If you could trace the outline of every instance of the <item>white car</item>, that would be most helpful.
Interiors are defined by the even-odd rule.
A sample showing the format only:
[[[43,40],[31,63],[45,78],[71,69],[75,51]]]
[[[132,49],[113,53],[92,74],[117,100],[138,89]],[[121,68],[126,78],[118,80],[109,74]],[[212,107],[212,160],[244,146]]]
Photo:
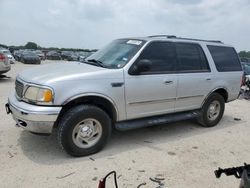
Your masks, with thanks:
[[[9,50],[5,49],[1,49],[0,52],[4,53],[8,58],[10,63],[13,64],[15,63],[15,59],[12,55]]]

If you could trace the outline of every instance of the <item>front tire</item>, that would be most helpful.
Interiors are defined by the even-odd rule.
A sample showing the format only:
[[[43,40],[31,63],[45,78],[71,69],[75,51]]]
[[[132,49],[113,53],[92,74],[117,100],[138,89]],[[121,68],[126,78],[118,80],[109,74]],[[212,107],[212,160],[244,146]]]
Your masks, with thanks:
[[[63,116],[59,123],[58,136],[58,141],[62,148],[69,154],[73,156],[79,157],[80,156],[84,156],[96,153],[102,149],[105,145],[110,137],[112,128],[111,124],[111,120],[107,114],[101,109],[95,106],[89,105],[81,105],[74,107],[67,111]]]
[[[223,97],[220,94],[216,93],[212,93],[208,98],[204,104],[201,110],[201,114],[199,118],[198,117],[198,121],[202,127],[212,127],[217,125],[221,119],[224,113],[225,105],[225,101]]]

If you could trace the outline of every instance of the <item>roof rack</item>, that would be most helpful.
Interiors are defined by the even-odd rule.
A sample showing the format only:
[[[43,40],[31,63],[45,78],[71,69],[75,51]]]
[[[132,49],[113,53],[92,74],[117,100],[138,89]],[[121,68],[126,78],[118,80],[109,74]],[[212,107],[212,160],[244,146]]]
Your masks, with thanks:
[[[200,41],[209,42],[220,43],[224,43],[222,41],[216,40],[205,40],[199,39],[187,38],[177,37],[174,35],[151,35],[153,36],[148,36],[148,37],[152,38],[163,37],[168,38],[172,39],[170,38],[179,39],[187,40]]]
[[[147,37],[153,38],[160,37],[173,38],[178,38],[174,35],[151,35],[153,36],[149,36]]]

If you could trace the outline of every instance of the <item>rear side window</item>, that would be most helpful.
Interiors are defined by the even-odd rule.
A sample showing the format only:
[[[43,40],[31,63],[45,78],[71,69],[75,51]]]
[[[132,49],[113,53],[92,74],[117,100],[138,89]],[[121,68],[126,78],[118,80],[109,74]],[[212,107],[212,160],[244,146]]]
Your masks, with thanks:
[[[210,69],[207,60],[203,51],[199,45],[198,44],[186,43],[176,43],[176,49],[178,60],[178,72],[184,73],[199,72],[206,72],[210,71]]]
[[[237,54],[234,48],[230,47],[218,46],[207,45],[209,46],[207,46],[210,52],[215,63],[216,69],[217,67],[218,72],[225,72],[236,71],[240,71],[242,70],[240,62]]]

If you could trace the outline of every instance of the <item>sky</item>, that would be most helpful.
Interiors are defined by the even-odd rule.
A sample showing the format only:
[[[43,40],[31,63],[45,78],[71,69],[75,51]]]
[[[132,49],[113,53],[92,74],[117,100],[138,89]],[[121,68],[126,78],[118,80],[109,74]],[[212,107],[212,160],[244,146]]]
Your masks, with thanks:
[[[29,41],[35,42],[39,45],[45,47],[87,48],[92,49],[97,49],[102,47],[114,39],[128,37],[137,37],[160,34],[174,35],[184,37],[220,40],[228,44],[235,46],[237,51],[244,50],[250,51],[250,0],[0,0],[0,43],[8,45],[24,45]]]

